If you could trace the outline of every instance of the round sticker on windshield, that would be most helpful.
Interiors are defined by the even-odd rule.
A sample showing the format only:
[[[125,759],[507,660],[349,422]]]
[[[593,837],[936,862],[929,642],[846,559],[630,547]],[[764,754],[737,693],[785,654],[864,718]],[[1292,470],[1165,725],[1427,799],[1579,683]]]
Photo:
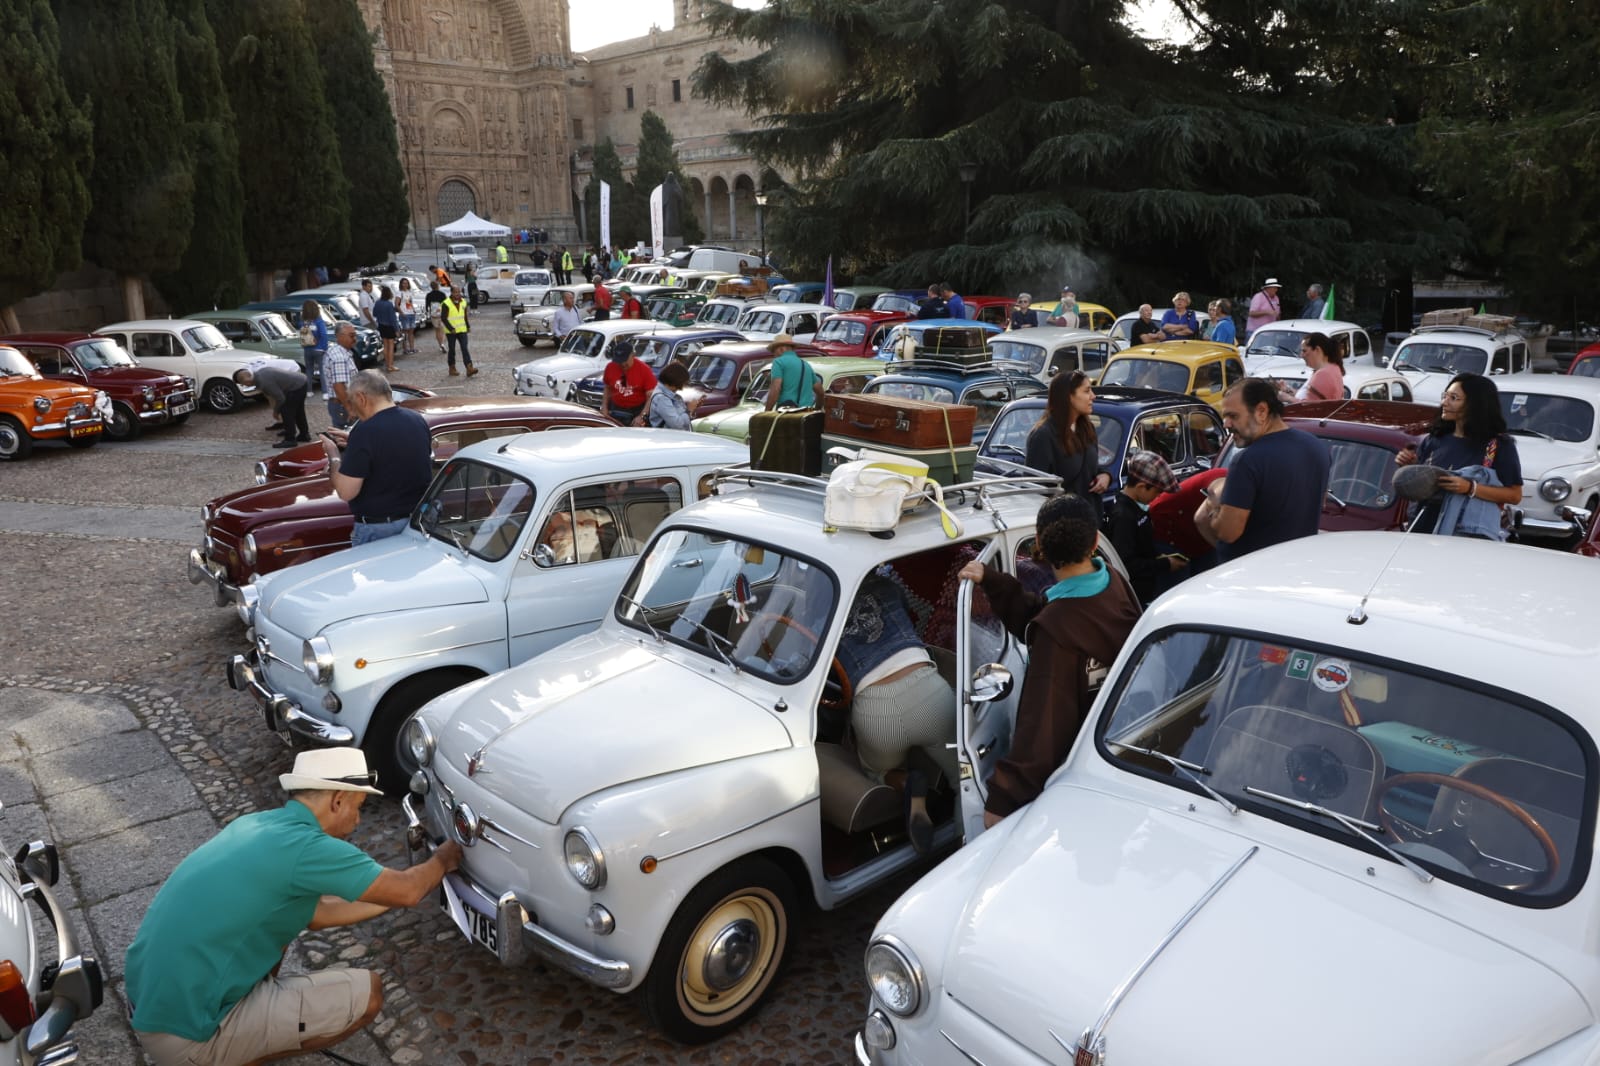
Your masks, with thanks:
[[[1320,690],[1332,693],[1343,691],[1351,682],[1351,668],[1347,661],[1329,658],[1318,661],[1312,672],[1312,680]]]

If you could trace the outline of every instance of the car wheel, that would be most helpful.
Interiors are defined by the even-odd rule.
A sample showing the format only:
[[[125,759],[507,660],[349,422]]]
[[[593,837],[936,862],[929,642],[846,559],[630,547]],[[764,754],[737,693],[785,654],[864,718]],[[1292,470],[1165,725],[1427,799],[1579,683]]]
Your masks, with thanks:
[[[362,744],[370,768],[378,772],[379,786],[389,797],[403,797],[409,789],[410,778],[419,768],[404,748],[402,732],[405,722],[427,702],[473,679],[476,675],[455,671],[443,671],[406,679],[390,690],[379,703],[367,728]]]
[[[243,398],[237,387],[227,379],[217,378],[207,382],[203,391],[204,403],[212,410],[218,413],[228,413],[234,411],[241,405]]]
[[[18,460],[27,458],[31,454],[33,443],[32,439],[18,422],[14,418],[0,416],[0,460]]]
[[[535,339],[520,337],[518,338],[520,342],[524,347],[533,347],[536,343]]]
[[[130,441],[138,439],[142,431],[141,422],[132,408],[125,404],[115,403],[113,407],[113,418],[104,428],[104,435],[115,441]]]
[[[95,446],[99,441],[104,432],[103,429],[101,434],[96,434],[84,437],[69,437],[65,440],[69,447],[79,450],[84,450]]]
[[[743,1023],[764,997],[786,957],[794,906],[794,888],[779,867],[764,858],[747,858],[715,872],[692,891],[667,926],[644,984],[645,1005],[653,1023],[663,1032],[682,1043],[697,1044],[713,1040]]]

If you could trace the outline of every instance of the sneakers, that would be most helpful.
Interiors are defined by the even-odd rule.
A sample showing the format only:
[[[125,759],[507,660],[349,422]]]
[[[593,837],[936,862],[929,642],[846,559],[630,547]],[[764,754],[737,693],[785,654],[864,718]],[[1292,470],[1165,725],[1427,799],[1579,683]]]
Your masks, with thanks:
[[[478,372],[478,368],[474,365],[469,364],[466,368],[466,375],[469,377],[476,375]]]
[[[448,367],[448,376],[460,376],[459,371],[453,366]]]

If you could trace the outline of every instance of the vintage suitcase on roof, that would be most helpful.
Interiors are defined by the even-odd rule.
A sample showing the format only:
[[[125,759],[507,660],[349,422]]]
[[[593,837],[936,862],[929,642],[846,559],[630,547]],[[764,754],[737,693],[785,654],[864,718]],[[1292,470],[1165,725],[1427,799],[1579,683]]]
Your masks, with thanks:
[[[1474,314],[1467,317],[1462,324],[1469,327],[1484,329],[1498,333],[1512,329],[1515,320],[1512,316],[1489,314]]]
[[[931,327],[923,331],[920,346],[921,350],[931,355],[946,353],[964,354],[974,352],[982,353],[985,349],[985,331],[977,326],[967,327],[947,326],[949,327]]]
[[[1463,324],[1469,316],[1473,315],[1473,309],[1469,307],[1464,308],[1442,309],[1423,313],[1421,317],[1420,325],[1425,327],[1432,326],[1454,326]]]
[[[977,409],[966,405],[937,403],[864,394],[826,396],[824,402],[825,422],[823,433],[863,441],[873,441],[909,448],[961,447],[971,444]]]
[[[813,408],[808,410],[757,412],[751,419],[748,439],[751,465],[756,470],[779,471],[819,477],[822,472],[822,454],[821,443],[825,415],[822,410]]]
[[[961,446],[943,445],[926,448],[910,448],[882,442],[864,442],[858,439],[823,433],[821,440],[823,475],[830,474],[835,467],[850,460],[845,456],[834,453],[834,449],[851,450],[867,447],[874,451],[894,455],[925,464],[928,468],[928,476],[944,486],[966,483],[972,481],[978,448],[972,445]]]

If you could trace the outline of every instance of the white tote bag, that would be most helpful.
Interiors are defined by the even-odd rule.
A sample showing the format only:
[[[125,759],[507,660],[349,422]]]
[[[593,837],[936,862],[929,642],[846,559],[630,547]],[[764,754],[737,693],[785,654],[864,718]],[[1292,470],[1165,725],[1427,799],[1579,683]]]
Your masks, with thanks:
[[[854,452],[844,448],[834,448],[828,453],[855,458],[840,464],[831,473],[825,496],[824,521],[829,528],[882,532],[896,527],[909,498],[927,491],[942,516],[942,525],[949,538],[960,536],[961,526],[944,505],[941,484],[927,477],[928,465],[895,455],[864,449]]]

